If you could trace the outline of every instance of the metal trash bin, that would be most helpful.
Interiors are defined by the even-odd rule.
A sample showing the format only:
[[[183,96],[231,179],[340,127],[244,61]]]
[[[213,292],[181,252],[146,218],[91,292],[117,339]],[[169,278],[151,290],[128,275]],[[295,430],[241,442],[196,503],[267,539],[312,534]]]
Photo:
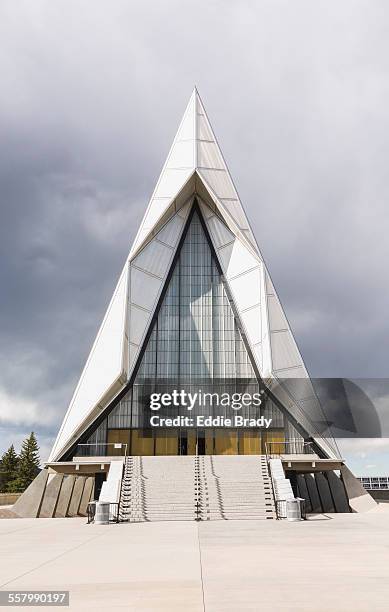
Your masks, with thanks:
[[[109,524],[110,508],[110,503],[108,502],[103,502],[97,501],[99,502],[96,502],[95,510],[94,523],[97,524]]]
[[[93,502],[89,502],[87,506],[87,520],[88,524],[90,524],[94,522],[95,515],[96,511],[96,501],[91,501]]]
[[[288,521],[299,521],[303,520],[301,504],[304,500],[301,498],[292,498],[286,500],[286,517]]]

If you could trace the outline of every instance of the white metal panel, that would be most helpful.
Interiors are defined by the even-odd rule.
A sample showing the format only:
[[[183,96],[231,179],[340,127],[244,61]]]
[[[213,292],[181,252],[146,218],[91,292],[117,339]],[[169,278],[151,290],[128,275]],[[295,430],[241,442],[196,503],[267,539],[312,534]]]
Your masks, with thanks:
[[[248,223],[247,218],[244,212],[241,204],[238,199],[224,199],[224,197],[220,197],[220,201],[223,206],[233,218],[247,238],[247,231],[251,237],[252,236],[249,227]],[[254,239],[250,242],[254,245]]]
[[[254,356],[258,365],[259,371],[262,376],[263,368],[263,354],[262,345],[263,344],[259,343],[258,344],[254,346]]]
[[[233,187],[232,183],[226,170],[216,170],[200,168],[199,167],[198,172],[202,178],[203,177],[206,182],[214,192],[218,198],[236,198],[236,193]]]
[[[152,195],[143,220],[131,250],[130,256],[135,253],[158,220],[168,208],[175,197],[183,188],[188,178],[194,170],[196,162],[195,157],[196,123],[196,104],[197,92],[194,90],[188,104],[176,135],[159,178],[155,189]],[[159,198],[166,198],[165,202]],[[175,168],[181,168],[181,170],[175,170]]]
[[[271,333],[271,342],[273,366],[274,370],[277,371],[297,366],[301,366],[301,358],[289,330],[284,331],[275,331]]]
[[[166,246],[160,242],[153,240],[144,247],[139,254],[134,259],[131,264],[132,267],[135,266],[142,269],[147,272],[162,277],[164,277],[167,271],[172,255],[172,250],[170,247]]]
[[[192,202],[191,202],[183,205],[178,211],[178,215],[185,219],[187,216],[191,207]]]
[[[139,246],[143,240],[148,234],[152,229],[166,209],[170,202],[170,198],[152,198],[151,205],[146,214],[140,233],[138,234],[137,241]],[[132,251],[135,249],[133,247]]]
[[[228,282],[233,292],[235,302],[238,306],[240,311],[247,309],[260,303],[260,269],[258,268],[253,270],[235,278]]]
[[[256,242],[252,233],[250,229],[242,229],[242,232],[243,234],[253,247],[257,250],[258,250],[257,247]]]
[[[214,135],[210,126],[204,113],[198,112],[197,117],[197,138],[200,140],[210,141],[214,141],[215,139]]]
[[[300,366],[304,369],[306,375],[305,367],[282,307],[268,273],[266,273],[265,278],[266,283],[268,319],[270,331],[272,366],[274,371],[283,370],[293,367]]]
[[[184,223],[182,216],[177,214],[157,233],[157,238],[164,243],[172,247],[176,245],[183,227]]]
[[[193,140],[177,141],[172,149],[172,150],[168,160],[168,168],[187,168],[194,169],[194,144]]]
[[[260,263],[241,242],[239,239],[236,239],[233,244],[226,247],[220,250],[220,255],[226,266],[225,272],[228,278],[232,278],[249,270],[258,267]]]
[[[278,371],[274,370],[278,378],[283,379],[301,379],[299,380],[306,379],[307,381],[311,381],[307,377],[305,367],[301,365],[299,366],[291,366],[293,367],[283,369]],[[296,397],[296,401],[300,398]]]
[[[225,169],[224,161],[221,155],[218,145],[214,142],[201,142],[201,140],[198,144],[197,153],[197,164],[199,168],[206,168]]]
[[[153,307],[162,285],[162,279],[155,277],[135,268],[131,267],[130,280],[130,302],[151,311]],[[133,341],[131,337],[129,341]]]
[[[124,268],[106,313],[71,401],[50,457],[51,460],[59,455],[70,439],[75,431],[79,428],[90,413],[102,399],[105,393],[111,386],[123,373],[123,342],[125,330],[127,295],[128,265]]]
[[[139,346],[134,344],[129,344],[129,369],[133,367],[134,365],[135,360],[139,350]]]
[[[218,217],[214,215],[209,219],[208,224],[208,229],[212,238],[216,249],[223,246],[234,241],[235,237],[234,235]]]
[[[266,282],[267,272],[265,268],[265,264],[262,265],[261,284],[261,306],[262,328],[262,369],[261,373],[264,378],[269,378],[272,374],[272,364],[270,340],[270,333],[269,318],[267,298],[267,287]]]
[[[268,295],[268,307],[270,326],[271,330],[275,331],[278,330],[289,329],[289,327],[284,313],[275,295]]]
[[[240,317],[244,325],[251,342],[251,345],[255,345],[261,342],[261,311],[259,305],[252,308],[241,313]]]
[[[196,102],[197,93],[194,89],[191,96],[186,109],[181,123],[178,130],[175,140],[179,141],[182,140],[195,140],[195,124]]]
[[[172,198],[177,195],[177,194],[186,182],[192,173],[193,169],[189,168],[177,169],[173,169],[167,168],[164,173],[155,191],[154,198]]]
[[[151,315],[151,313],[136,307],[135,305],[130,305],[130,342],[137,345],[140,345],[149,322]]]
[[[209,219],[215,215],[214,209],[213,211],[208,205],[203,202],[201,198],[198,198],[198,201],[200,208],[202,214],[205,219]],[[202,182],[201,181],[201,185],[204,190],[205,188]]]

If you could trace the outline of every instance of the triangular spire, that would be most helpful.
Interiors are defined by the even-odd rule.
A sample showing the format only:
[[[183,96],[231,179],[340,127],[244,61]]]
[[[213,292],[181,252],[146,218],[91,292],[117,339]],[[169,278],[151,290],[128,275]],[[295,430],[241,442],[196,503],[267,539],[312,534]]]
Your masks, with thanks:
[[[232,226],[236,234],[240,234],[244,240],[248,240],[250,245],[256,247],[256,243],[238,195],[199,94],[195,86],[190,98],[172,145],[153,193],[131,251],[130,258],[134,255],[144,243],[157,223],[161,219],[193,175],[198,175],[208,191],[220,212]],[[193,192],[196,184],[193,182]]]
[[[280,402],[285,408],[306,431],[310,431],[306,413],[307,405],[311,416],[317,409],[317,402],[304,363],[258,247],[199,95],[195,87],[122,273],[115,293],[96,339],[52,451],[50,460],[58,460],[117,397],[125,389],[135,370],[176,255],[194,199],[197,200],[223,274],[235,310],[242,326],[242,331],[260,376],[272,386],[280,380],[302,378],[308,383],[299,389],[291,383],[279,388]],[[330,457],[333,453],[325,439],[320,445]]]

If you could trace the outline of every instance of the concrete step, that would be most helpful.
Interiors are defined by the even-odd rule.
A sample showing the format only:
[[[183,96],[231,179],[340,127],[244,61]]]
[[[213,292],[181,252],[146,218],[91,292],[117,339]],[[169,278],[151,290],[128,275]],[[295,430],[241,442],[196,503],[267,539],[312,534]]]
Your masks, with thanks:
[[[131,522],[167,520],[230,520],[246,518],[272,518],[274,514],[271,483],[265,458],[261,456],[224,456],[178,457],[133,457],[127,458],[121,492],[121,516]]]

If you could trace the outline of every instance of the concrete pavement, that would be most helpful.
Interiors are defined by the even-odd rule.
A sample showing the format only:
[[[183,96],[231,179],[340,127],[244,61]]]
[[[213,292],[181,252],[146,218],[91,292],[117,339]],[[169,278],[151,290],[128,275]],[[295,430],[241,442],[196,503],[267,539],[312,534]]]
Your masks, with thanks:
[[[87,525],[85,519],[4,519],[0,521],[0,590],[33,589],[70,589],[70,610],[109,610],[117,608],[133,611],[204,611],[217,612],[255,610],[356,612],[387,611],[389,604],[389,513],[381,505],[378,510],[364,514],[320,516],[307,522],[291,523],[280,521],[232,521],[147,523],[101,526]]]

